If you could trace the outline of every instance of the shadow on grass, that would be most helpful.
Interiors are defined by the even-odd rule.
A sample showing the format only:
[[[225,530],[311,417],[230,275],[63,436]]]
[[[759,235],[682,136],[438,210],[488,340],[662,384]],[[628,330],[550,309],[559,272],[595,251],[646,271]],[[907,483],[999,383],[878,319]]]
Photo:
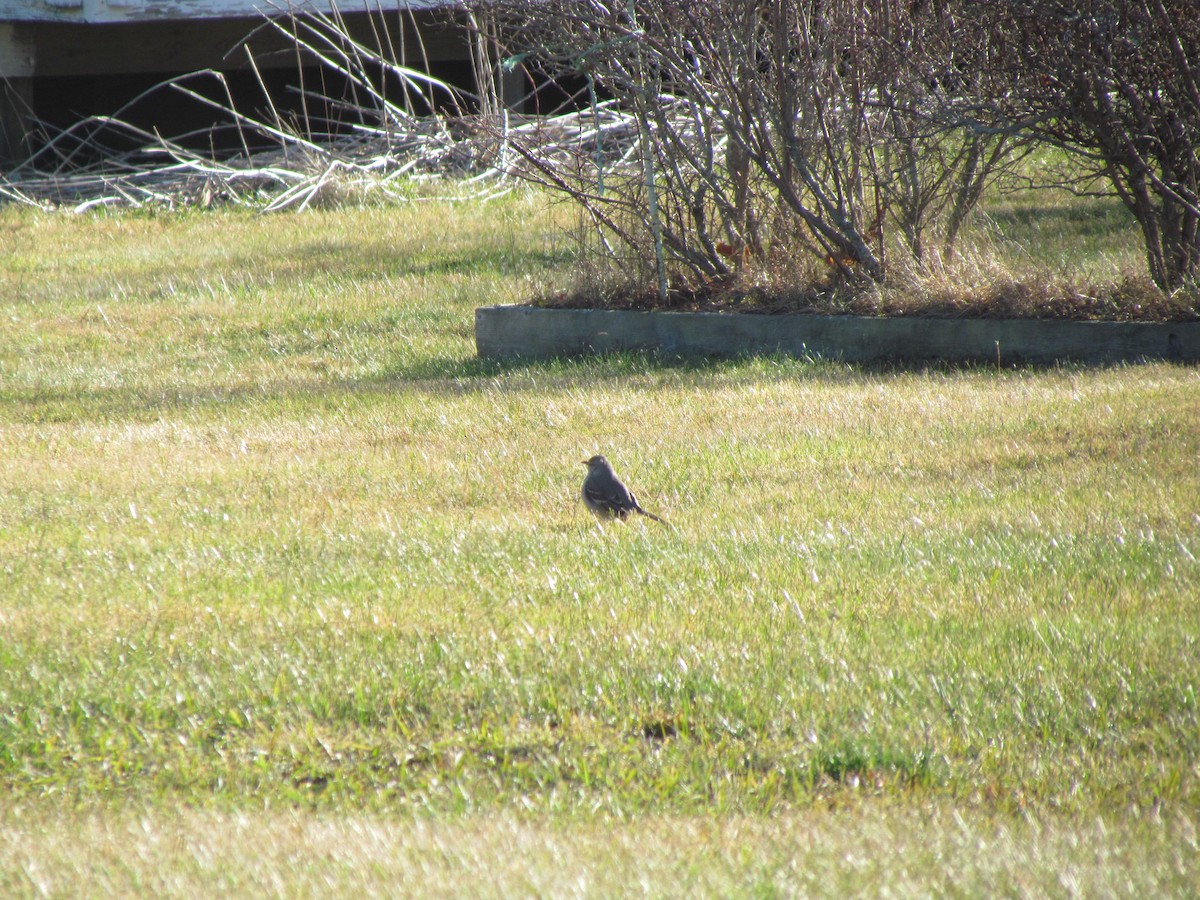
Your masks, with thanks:
[[[631,378],[651,378],[669,372],[692,376],[698,388],[711,379],[733,376],[745,367],[747,360],[670,358],[650,353],[623,353],[596,357],[543,360],[494,360],[475,357],[440,356],[357,378],[331,377],[296,377],[232,386],[163,385],[159,387],[121,387],[50,389],[0,392],[0,422],[31,424],[78,421],[96,422],[152,419],[169,410],[209,410],[225,406],[310,404],[315,406],[344,397],[407,392],[442,397],[494,390],[499,380],[505,392],[555,391]],[[745,372],[746,380],[761,377],[761,371]],[[794,372],[787,377],[796,377],[798,363],[792,360]]]
[[[498,246],[474,246],[455,252],[436,249],[407,254],[388,245],[375,243],[366,246],[347,240],[324,240],[307,242],[288,250],[283,257],[291,261],[285,268],[301,272],[321,271],[358,279],[397,278],[440,276],[491,275],[508,276],[516,272],[542,272],[566,265],[575,257],[572,249],[535,249]],[[252,272],[258,263],[252,259],[246,261],[245,267]]]
[[[531,359],[487,359],[476,356],[437,356],[358,378],[300,377],[226,387],[164,385],[161,389],[129,387],[100,388],[91,390],[39,390],[0,395],[0,422],[5,421],[4,408],[14,411],[10,423],[31,424],[85,420],[93,422],[151,419],[171,410],[211,411],[225,406],[268,405],[284,408],[298,403],[319,408],[327,402],[338,404],[348,396],[366,397],[403,391],[432,397],[462,395],[499,389],[505,392],[553,392],[643,378],[638,390],[676,390],[682,387],[703,391],[767,379],[819,381],[840,384],[913,376],[1004,375],[1022,371],[1073,371],[1114,367],[1077,364],[1046,366],[1020,365],[999,370],[993,365],[975,363],[907,362],[853,363],[781,355],[724,357],[671,356],[651,351],[630,351],[597,355]]]
[[[1023,248],[1031,257],[1051,266],[1060,265],[1060,255],[1065,252],[1078,253],[1090,258],[1097,252],[1110,252],[1127,249],[1131,241],[1138,247],[1142,239],[1139,226],[1119,199],[1095,197],[1087,203],[1058,204],[1045,202],[1004,204],[988,209],[988,219],[1003,239]],[[1091,248],[1085,252],[1082,247]]]
[[[545,387],[558,381],[567,386],[580,377],[595,381],[670,373],[695,376],[698,383],[715,375],[723,379],[759,380],[772,374],[793,379],[823,380],[841,382],[918,375],[955,375],[1049,371],[1080,371],[1127,367],[1126,363],[1068,363],[1007,362],[1001,367],[990,361],[888,360],[849,363],[836,359],[810,356],[796,357],[785,354],[748,354],[732,356],[676,356],[653,351],[620,351],[611,353],[529,359],[520,357],[500,359],[440,357],[387,372],[381,380],[393,382],[486,379],[536,372],[541,382],[533,387]]]

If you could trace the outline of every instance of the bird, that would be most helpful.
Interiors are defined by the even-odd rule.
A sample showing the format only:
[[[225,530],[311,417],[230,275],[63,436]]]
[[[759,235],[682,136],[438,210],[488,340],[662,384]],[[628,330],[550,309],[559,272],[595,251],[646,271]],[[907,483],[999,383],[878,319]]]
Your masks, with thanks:
[[[627,519],[631,513],[635,512],[665,524],[664,520],[642,508],[631,491],[620,481],[608,460],[602,455],[594,455],[583,463],[589,468],[582,487],[582,499],[589,510],[599,518],[609,518],[615,516],[623,520]]]

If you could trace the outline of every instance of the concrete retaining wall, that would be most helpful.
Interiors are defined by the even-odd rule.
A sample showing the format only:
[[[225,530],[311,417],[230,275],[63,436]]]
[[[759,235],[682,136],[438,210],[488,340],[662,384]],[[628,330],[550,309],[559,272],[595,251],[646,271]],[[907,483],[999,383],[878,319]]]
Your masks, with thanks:
[[[726,356],[779,353],[863,362],[893,360],[996,361],[998,350],[1002,363],[1050,363],[1070,360],[1099,363],[1161,359],[1200,362],[1200,323],[1134,323],[1021,320],[953,319],[611,311],[498,306],[476,309],[476,343],[479,356],[533,358],[627,350],[650,350],[678,356]]]

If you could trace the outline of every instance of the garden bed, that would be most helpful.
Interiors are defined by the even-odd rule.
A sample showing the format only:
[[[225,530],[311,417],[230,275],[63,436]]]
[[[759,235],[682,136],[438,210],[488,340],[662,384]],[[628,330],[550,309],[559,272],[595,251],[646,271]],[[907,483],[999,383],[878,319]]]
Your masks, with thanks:
[[[674,356],[731,356],[778,353],[836,359],[848,362],[905,361],[989,362],[1005,365],[1022,363],[1049,364],[1059,362],[1115,363],[1159,359],[1189,362],[1200,361],[1200,322],[1128,322],[976,318],[886,317],[794,314],[766,315],[713,312],[676,312],[493,306],[476,309],[476,343],[479,356],[536,358],[620,351],[652,351]]]

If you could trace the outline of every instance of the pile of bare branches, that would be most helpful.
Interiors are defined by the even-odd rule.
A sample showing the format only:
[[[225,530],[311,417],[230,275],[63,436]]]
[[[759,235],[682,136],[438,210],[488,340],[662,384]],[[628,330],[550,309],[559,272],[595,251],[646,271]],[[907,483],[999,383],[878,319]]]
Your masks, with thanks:
[[[48,125],[36,155],[0,177],[0,200],[83,211],[98,207],[206,207],[226,203],[273,211],[372,197],[396,200],[411,199],[413,182],[432,182],[455,199],[488,199],[508,191],[531,171],[566,171],[581,158],[615,175],[641,171],[640,133],[637,118],[614,100],[582,107],[570,100],[548,115],[519,116],[500,106],[495,79],[499,64],[488,44],[476,44],[477,93],[429,76],[427,59],[411,67],[398,60],[388,40],[369,47],[354,39],[340,14],[309,10],[284,12],[259,26],[279,34],[350,88],[349,95],[333,97],[302,90],[304,116],[284,115],[259,76],[267,116],[239,110],[224,74],[211,68],[170,79],[135,98],[111,116],[90,117],[56,133]],[[238,150],[221,154],[211,151],[214,130],[170,136],[145,131],[123,118],[123,113],[148,100],[197,103],[215,112]],[[664,98],[663,114],[686,126],[692,114],[683,102]],[[241,47],[256,74],[260,70],[247,45]],[[340,121],[319,117],[316,110],[334,110]],[[391,95],[379,81],[391,76]]]
[[[80,211],[99,206],[174,206],[234,203],[267,210],[302,209],[330,198],[376,193],[384,197],[403,197],[402,184],[415,178],[452,181],[459,194],[486,197],[504,188],[505,156],[494,127],[481,128],[476,111],[484,105],[477,95],[427,75],[428,61],[413,68],[397,61],[384,42],[371,48],[355,40],[339,13],[288,11],[264,21],[260,28],[282,34],[306,59],[337,75],[339,84],[349,85],[349,96],[332,97],[302,90],[303,117],[282,114],[259,74],[266,114],[255,115],[239,109],[223,73],[210,69],[167,80],[135,98],[111,116],[90,117],[58,132],[43,123],[37,154],[0,177],[0,199],[46,207],[69,205]],[[221,154],[211,150],[214,129],[171,136],[143,131],[122,117],[131,107],[146,101],[198,103],[216,112],[238,150]],[[399,96],[389,96],[379,83],[380,73],[400,84]],[[260,70],[246,42],[240,48],[256,75]],[[332,110],[340,118],[336,123],[309,110]]]
[[[463,176],[498,181],[503,173],[490,162],[496,155],[493,139],[463,120],[451,122],[441,117],[416,117],[403,124],[359,125],[349,134],[329,135],[324,139],[242,115],[237,114],[239,131],[248,139],[246,151],[225,156],[198,151],[181,138],[170,139],[143,131],[117,117],[89,118],[62,132],[45,145],[51,149],[73,145],[53,169],[29,161],[0,179],[0,195],[14,201],[47,207],[69,204],[79,211],[99,206],[208,206],[227,202],[271,211],[305,207],[331,199],[374,193],[397,199],[404,197],[403,186],[415,178],[463,180]],[[128,143],[129,137],[142,142],[130,150],[108,150],[106,143]],[[253,150],[248,148],[265,137],[278,144],[272,149]],[[161,84],[156,90],[181,89],[182,79]],[[221,73],[209,71],[188,76],[222,79]],[[482,186],[475,196],[486,196],[493,192]]]

